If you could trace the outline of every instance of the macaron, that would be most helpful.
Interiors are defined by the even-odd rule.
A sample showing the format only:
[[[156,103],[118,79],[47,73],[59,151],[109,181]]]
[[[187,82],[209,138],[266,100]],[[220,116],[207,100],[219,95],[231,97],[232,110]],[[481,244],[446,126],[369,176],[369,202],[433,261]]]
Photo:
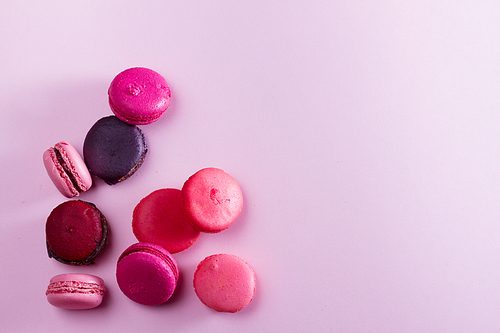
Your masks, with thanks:
[[[108,230],[108,224],[106,219],[99,209],[95,205],[91,203],[79,200],[73,200],[62,203],[54,208],[48,217],[46,223],[46,243],[48,256],[62,263],[72,265],[88,265],[93,264],[95,260],[102,252],[107,244]]]
[[[141,67],[135,67],[123,71],[114,78],[108,90],[109,104],[114,114],[120,119],[130,124],[137,125],[143,125],[152,123],[159,119],[165,112],[170,105],[171,93],[169,86],[164,78],[158,73],[150,69]]]
[[[212,233],[216,233],[226,229],[234,222],[241,212],[243,205],[243,196],[240,187],[234,178],[221,169],[215,168],[205,168],[200,170],[190,177],[184,184],[182,188],[182,198],[183,206],[189,221],[194,227],[203,232]]]
[[[110,185],[126,180],[136,172],[142,164],[148,151],[145,137],[143,131],[136,126],[128,124],[113,116],[108,116],[98,120],[91,128],[85,137],[83,149],[84,160],[91,174],[95,175]]]
[[[121,291],[131,300],[140,304],[150,306],[162,304],[168,300],[174,292],[179,278],[179,270],[176,261],[168,251],[158,245],[150,243],[135,243],[126,249],[121,255],[118,260],[116,272],[117,282]]]
[[[104,281],[99,277],[88,274],[81,274],[71,273],[69,274],[62,274],[54,276],[51,280],[46,291],[47,300],[52,305],[59,308],[75,310],[80,309],[90,309],[99,306],[102,302],[106,289],[104,285]]]
[[[92,184],[92,178],[84,161],[80,155],[72,145],[66,142],[62,141],[57,143],[52,147],[46,150],[43,154],[43,161],[48,174],[50,178],[58,190],[65,196],[69,198],[77,196],[82,192],[88,191]]]
[[[199,238],[200,232],[190,224],[183,209],[181,195],[181,191],[177,189],[167,188],[154,191],[142,199],[136,206],[133,212],[132,225],[133,232],[139,242],[147,242],[156,244],[161,246],[171,253],[177,253],[186,249],[193,245],[195,241]]]
[[[238,257],[230,254],[215,254],[207,257],[199,263],[194,274],[193,284],[196,294],[203,304],[219,312],[227,312],[234,313],[239,311],[246,307],[252,300],[255,292],[256,282],[255,273],[250,265]]]

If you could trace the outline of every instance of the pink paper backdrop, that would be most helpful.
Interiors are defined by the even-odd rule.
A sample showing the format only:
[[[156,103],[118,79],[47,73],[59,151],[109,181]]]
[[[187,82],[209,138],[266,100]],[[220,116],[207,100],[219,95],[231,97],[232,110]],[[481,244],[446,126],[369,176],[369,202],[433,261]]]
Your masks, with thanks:
[[[500,332],[500,2],[491,0],[327,1],[146,1],[3,1],[0,5],[0,151],[2,158],[0,216],[0,332],[455,332]],[[150,67],[165,76],[174,94],[168,114],[154,124],[143,126],[150,150],[145,163],[131,179],[111,187],[96,179],[94,187],[79,198],[95,203],[108,219],[111,228],[110,245],[92,267],[69,267],[48,258],[45,248],[44,222],[52,209],[65,200],[48,179],[41,160],[43,150],[64,139],[81,151],[85,134],[97,119],[112,114],[107,103],[107,87],[117,73],[132,66]],[[135,241],[131,228],[131,213],[141,198],[158,188],[180,188],[189,175],[206,166],[221,167],[240,182],[246,201],[242,214],[236,223],[221,234],[203,235],[190,249],[175,255],[182,274],[174,299],[163,305],[149,308],[132,302],[120,292],[115,279],[115,262],[122,251]],[[216,253],[232,253],[248,261],[256,271],[258,283],[255,299],[238,314],[217,313],[201,304],[192,289],[192,277],[197,264],[206,256]],[[109,289],[103,305],[90,311],[65,311],[48,305],[44,293],[51,276],[68,272],[83,272],[101,276]]]

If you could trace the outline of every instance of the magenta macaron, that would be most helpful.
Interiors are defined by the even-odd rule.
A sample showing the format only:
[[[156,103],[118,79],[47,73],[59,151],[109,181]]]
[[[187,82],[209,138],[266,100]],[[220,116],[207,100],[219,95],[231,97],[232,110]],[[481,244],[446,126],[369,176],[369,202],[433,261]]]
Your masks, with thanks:
[[[141,67],[134,67],[123,71],[114,78],[108,90],[109,104],[112,110],[117,117],[123,121],[135,125],[142,125],[149,124],[159,119],[165,112],[170,105],[171,93],[169,86],[164,78],[158,73],[150,69]]]
[[[255,274],[251,266],[240,258],[234,255],[226,254],[215,254],[207,257],[199,263],[195,272],[194,277],[193,284],[195,292],[203,304],[217,311],[234,313],[239,311],[246,307],[252,300],[255,292],[256,282]]]
[[[126,249],[121,255],[118,260],[116,272],[116,277],[120,290],[130,299],[142,305],[158,305],[165,302],[171,297],[175,290],[179,276],[179,270],[175,260],[170,253],[160,246],[150,243],[135,243]]]
[[[66,142],[62,141],[57,143],[52,147],[46,150],[43,155],[43,161],[48,174],[50,178],[58,190],[65,196],[69,198],[77,196],[82,192],[88,191],[92,184],[92,179],[88,169],[84,161],[74,147]]]
[[[96,276],[88,274],[63,274],[52,277],[46,291],[47,301],[54,306],[65,309],[89,309],[94,308],[100,305],[103,299],[106,290],[102,279]]]
[[[203,232],[216,233],[226,229],[234,222],[241,212],[243,205],[243,196],[240,187],[234,178],[221,169],[211,167],[202,169],[191,176],[184,184],[182,190],[182,200],[184,209],[190,222],[194,227]]]

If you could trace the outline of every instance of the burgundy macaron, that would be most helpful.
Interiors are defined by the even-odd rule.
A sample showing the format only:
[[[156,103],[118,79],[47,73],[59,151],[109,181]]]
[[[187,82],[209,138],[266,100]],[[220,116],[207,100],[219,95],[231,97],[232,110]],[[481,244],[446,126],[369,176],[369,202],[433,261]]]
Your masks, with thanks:
[[[48,217],[46,223],[46,243],[49,256],[60,262],[71,265],[88,265],[93,264],[96,258],[103,250],[107,244],[108,224],[105,217],[95,205],[91,203],[79,200],[71,200],[63,203],[54,208]]]
[[[171,297],[175,290],[179,276],[179,270],[176,262],[170,253],[160,246],[150,243],[136,243],[127,248],[121,255],[118,260],[116,272],[116,277],[120,290],[130,299],[140,304],[147,305],[157,305],[165,302]]]

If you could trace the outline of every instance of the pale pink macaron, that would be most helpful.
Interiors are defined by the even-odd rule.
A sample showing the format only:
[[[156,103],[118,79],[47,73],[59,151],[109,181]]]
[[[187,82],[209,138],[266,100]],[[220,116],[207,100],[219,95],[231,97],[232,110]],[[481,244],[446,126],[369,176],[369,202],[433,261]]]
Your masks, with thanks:
[[[238,312],[247,306],[252,300],[255,292],[256,284],[255,274],[251,266],[240,258],[236,256],[228,254],[216,254],[206,258],[198,265],[194,275],[193,285],[196,293],[203,304],[219,312]]]
[[[102,302],[106,290],[102,279],[96,276],[88,274],[81,274],[72,273],[68,274],[63,274],[55,276],[51,279],[46,292],[48,302],[54,306],[65,309],[90,309],[99,306]]]
[[[224,171],[217,168],[205,168],[200,170],[190,177],[184,184],[182,190],[182,199],[183,205],[187,218],[194,227],[203,232],[216,233],[226,229],[234,222],[241,212],[243,205],[243,195],[240,187],[236,180]]]
[[[135,125],[143,125],[151,123],[159,119],[165,112],[170,105],[171,93],[169,86],[164,78],[158,73],[150,69],[141,67],[134,67],[123,71],[114,78],[108,90],[109,104],[115,115],[121,120],[127,123]]]
[[[57,143],[52,147],[46,150],[43,155],[43,161],[48,174],[50,178],[58,190],[65,196],[69,198],[77,196],[82,192],[87,191],[92,185],[92,179],[88,169],[83,159],[73,146],[66,142],[62,141]]]

